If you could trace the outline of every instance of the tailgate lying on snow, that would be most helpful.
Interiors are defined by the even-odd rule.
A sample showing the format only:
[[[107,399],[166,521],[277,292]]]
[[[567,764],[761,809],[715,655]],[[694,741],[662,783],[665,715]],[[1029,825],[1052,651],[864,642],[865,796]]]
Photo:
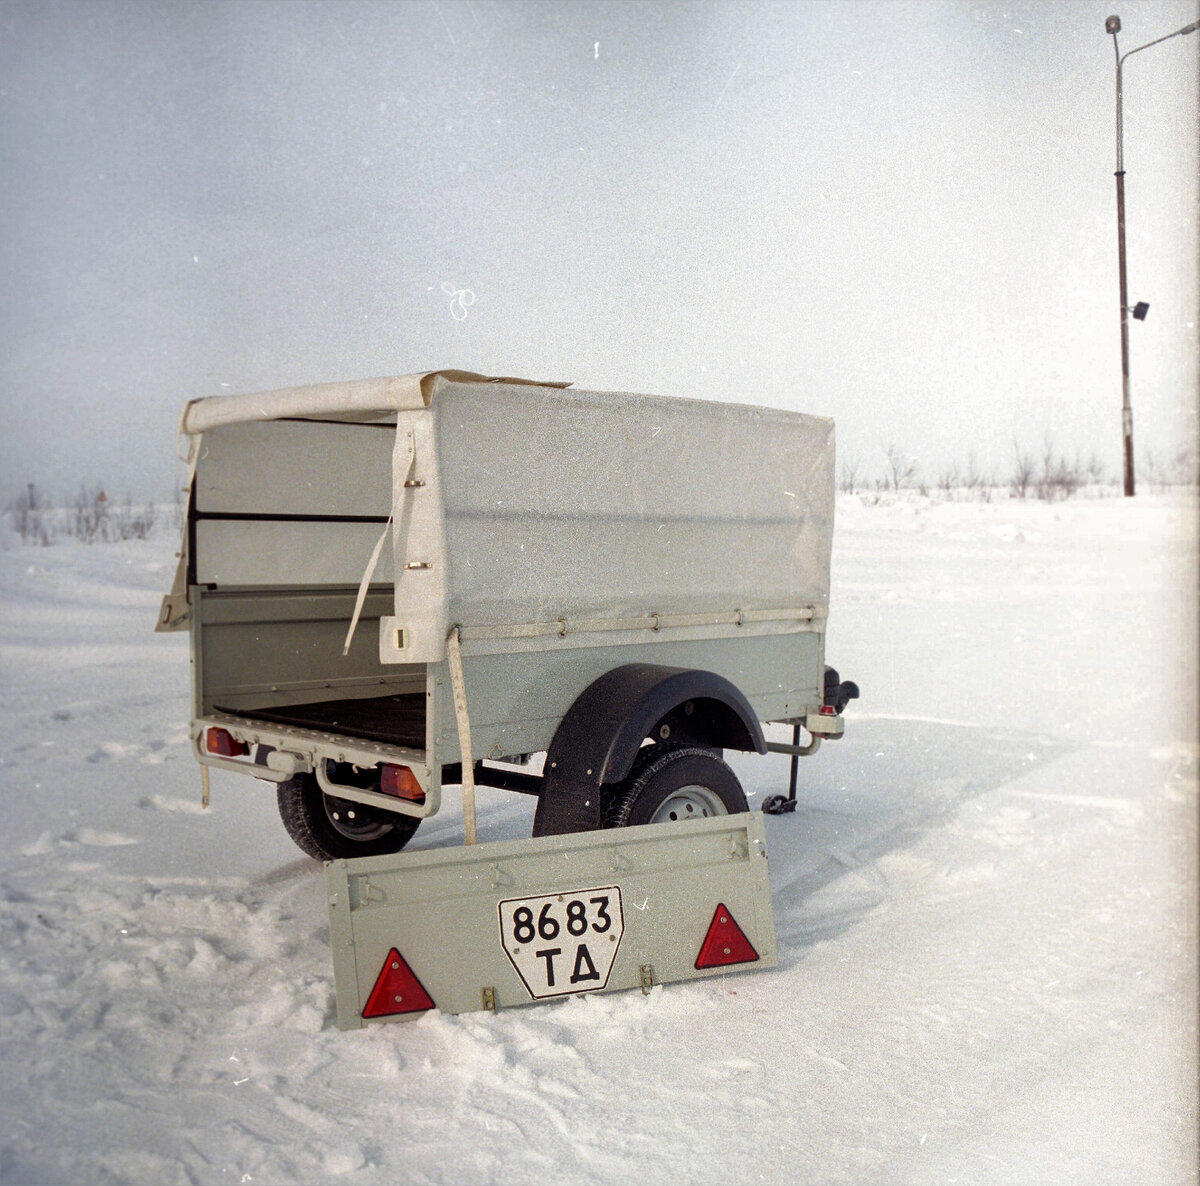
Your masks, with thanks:
[[[327,866],[338,1022],[341,1029],[360,1028],[369,1021],[412,1018],[432,1007],[451,1013],[506,1007],[586,992],[615,991],[733,971],[776,966],[777,955],[761,812],[336,861]]]

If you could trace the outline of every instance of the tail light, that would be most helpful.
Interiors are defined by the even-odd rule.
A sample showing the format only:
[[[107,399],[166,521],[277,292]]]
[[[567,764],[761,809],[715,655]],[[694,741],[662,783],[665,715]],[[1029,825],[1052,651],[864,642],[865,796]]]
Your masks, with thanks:
[[[244,743],[236,739],[226,729],[219,727],[210,727],[206,732],[206,749],[209,753],[225,757],[245,756],[249,751],[249,747]]]
[[[383,793],[416,803],[424,803],[425,794],[412,770],[406,766],[389,764],[382,767],[381,788]]]

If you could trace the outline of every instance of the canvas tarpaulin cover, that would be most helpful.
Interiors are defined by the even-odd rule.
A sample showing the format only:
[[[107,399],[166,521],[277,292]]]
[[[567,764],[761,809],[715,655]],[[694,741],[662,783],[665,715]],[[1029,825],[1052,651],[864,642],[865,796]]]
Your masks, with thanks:
[[[834,492],[833,424],[824,418],[740,404],[571,390],[564,384],[542,384],[449,371],[192,401],[180,425],[188,435],[206,434],[206,465],[218,470],[221,455],[248,457],[275,433],[279,444],[252,503],[285,511],[292,500],[308,514],[343,486],[377,472],[371,513],[390,516],[391,554],[379,569],[395,582],[395,625],[404,627],[405,654],[389,653],[385,628],[380,657],[389,662],[440,662],[449,628],[461,625],[465,652],[542,649],[552,634],[562,646],[582,645],[578,624],[657,622],[659,637],[713,636],[713,625],[671,626],[702,615],[724,615],[721,630],[768,633],[811,628],[827,609]],[[261,546],[240,578],[247,583],[315,583],[329,545],[280,549],[296,571],[261,573]],[[329,448],[335,434],[392,424],[390,456],[367,465],[364,451]],[[358,583],[380,529],[369,537],[348,532],[338,581]],[[222,479],[230,487],[247,467],[243,460]],[[312,420],[311,429],[268,422]],[[297,436],[317,442],[304,457]]]

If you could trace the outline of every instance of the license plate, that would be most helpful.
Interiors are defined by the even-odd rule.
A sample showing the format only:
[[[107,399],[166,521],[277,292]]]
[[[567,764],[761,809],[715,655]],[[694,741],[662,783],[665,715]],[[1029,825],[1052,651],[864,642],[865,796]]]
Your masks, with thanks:
[[[533,999],[541,999],[603,989],[607,983],[624,930],[620,886],[604,886],[503,901],[498,904],[501,945]]]

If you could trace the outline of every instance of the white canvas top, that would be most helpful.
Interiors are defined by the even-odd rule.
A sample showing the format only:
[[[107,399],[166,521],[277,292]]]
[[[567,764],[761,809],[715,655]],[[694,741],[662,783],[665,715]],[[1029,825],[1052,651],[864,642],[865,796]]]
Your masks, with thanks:
[[[224,425],[243,422],[301,418],[363,423],[394,421],[398,411],[417,410],[429,406],[435,382],[440,377],[460,383],[498,383],[564,388],[571,384],[562,382],[538,382],[514,378],[495,378],[465,371],[443,370],[402,376],[330,383],[247,394],[211,397],[190,401],[185,407],[180,424],[181,433],[193,435]]]
[[[449,372],[197,401],[186,410],[185,430],[204,434],[205,449],[194,450],[195,570],[198,581],[231,588],[394,585],[394,614],[380,619],[381,656],[384,663],[440,663],[451,624],[461,627],[468,655],[545,649],[547,637],[560,649],[598,645],[599,634],[576,624],[637,620],[658,637],[712,639],[818,628],[827,606],[834,503],[834,428],[831,420],[797,412],[723,402],[584,391]],[[393,648],[396,627],[405,640]]]

